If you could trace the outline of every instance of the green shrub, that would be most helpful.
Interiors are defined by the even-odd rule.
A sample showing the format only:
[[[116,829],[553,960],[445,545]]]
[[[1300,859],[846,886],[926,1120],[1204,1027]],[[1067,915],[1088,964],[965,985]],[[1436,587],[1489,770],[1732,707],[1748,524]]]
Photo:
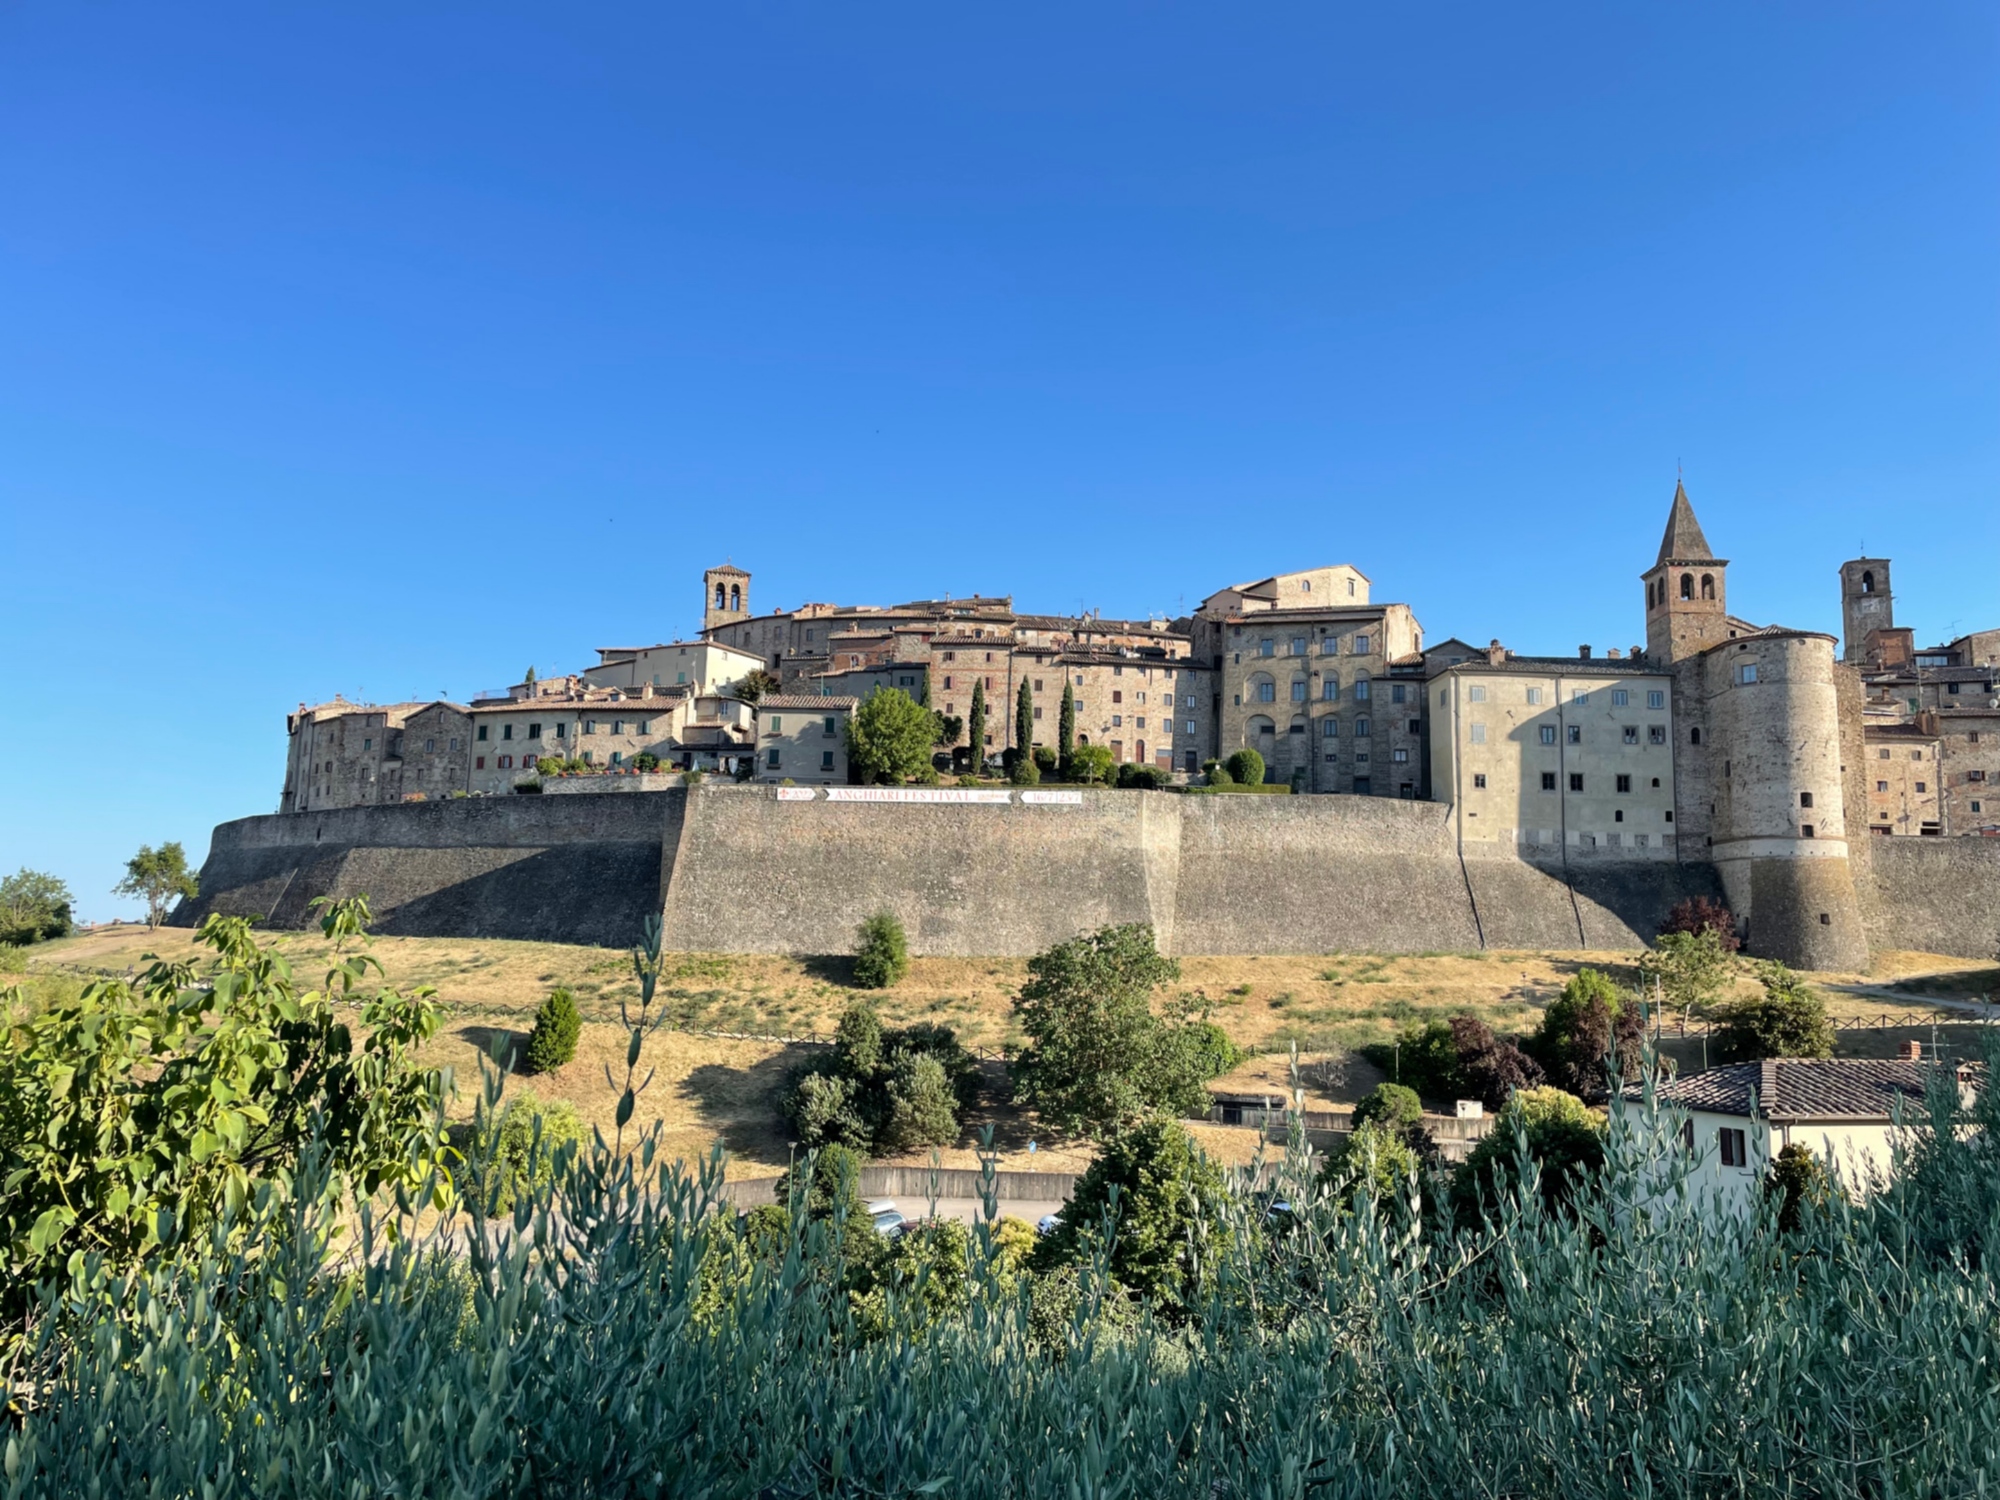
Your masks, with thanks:
[[[903,1152],[921,1146],[948,1146],[956,1143],[959,1132],[957,1114],[958,1102],[943,1064],[929,1053],[906,1051],[898,1052],[887,1083],[887,1116],[877,1140],[883,1149]]]
[[[1130,762],[1119,765],[1117,786],[1128,789],[1155,790],[1167,784],[1171,779],[1170,773],[1161,770],[1157,767],[1136,762]]]
[[[1408,1129],[1422,1124],[1424,1111],[1419,1095],[1411,1088],[1393,1083],[1384,1083],[1378,1085],[1354,1106],[1351,1125],[1357,1130],[1372,1123],[1378,1123],[1399,1134]]]
[[[706,778],[706,773],[697,768],[684,771],[682,779],[684,785],[691,786],[700,785]]]
[[[808,1148],[837,1145],[865,1151],[871,1146],[873,1133],[861,1111],[856,1080],[835,1074],[807,1073],[799,1079],[787,1110],[796,1127],[800,1144]]]
[[[642,773],[648,773],[656,771],[661,767],[662,761],[658,755],[650,751],[642,751],[635,756],[633,762],[636,769]]]
[[[1036,745],[1033,750],[1034,763],[1044,777],[1052,776],[1058,771],[1059,759],[1056,749],[1048,746]]]
[[[1266,764],[1257,750],[1245,747],[1234,752],[1227,759],[1226,766],[1232,782],[1245,785],[1260,785],[1266,780]]]
[[[1759,978],[1765,993],[1759,998],[1716,1006],[1714,1014],[1722,1024],[1712,1048],[1719,1061],[1730,1062],[1784,1057],[1823,1058],[1832,1056],[1835,1032],[1821,996],[1781,962],[1760,965]]]
[[[13,943],[0,943],[0,974],[22,974],[27,972],[27,955],[23,946]]]
[[[1372,1044],[1362,1049],[1365,1057],[1390,1075],[1389,1082],[1403,1085],[1423,1097],[1444,1100],[1458,1097],[1464,1089],[1458,1052],[1450,1022],[1443,1020],[1413,1021],[1402,1029],[1392,1044]]]
[[[539,1005],[525,1049],[526,1070],[531,1073],[553,1072],[573,1059],[580,1038],[581,1018],[571,991],[558,987]]]
[[[1016,786],[1032,786],[1040,784],[1041,776],[1036,756],[1017,756],[1010,775],[1010,781]]]
[[[1461,1224],[1473,1225],[1518,1183],[1518,1155],[1524,1142],[1528,1157],[1538,1164],[1541,1199],[1551,1209],[1566,1209],[1603,1164],[1605,1116],[1573,1095],[1548,1085],[1518,1091],[1489,1134],[1483,1137],[1457,1171],[1453,1192]]]
[[[479,1214],[511,1214],[519,1198],[544,1191],[550,1181],[558,1148],[580,1146],[589,1135],[575,1107],[564,1101],[544,1101],[524,1089],[507,1102],[497,1117],[485,1116],[475,1130],[467,1154],[467,1203]]]
[[[881,989],[893,986],[906,975],[909,962],[906,937],[902,924],[893,914],[885,911],[868,918],[861,924],[853,971],[855,983],[864,988]]]
[[[1202,770],[1207,781],[1211,786],[1216,786],[1233,783],[1234,779],[1227,767],[1220,760],[1211,759],[1203,763]]]
[[[978,1067],[948,1026],[922,1022],[900,1030],[885,1030],[871,1005],[857,1001],[843,1013],[831,1052],[814,1057],[796,1077],[782,1107],[807,1148],[834,1143],[861,1151],[899,1151],[922,1145],[951,1145],[959,1138],[958,1115],[976,1101],[980,1085]]]
[[[1553,1087],[1593,1101],[1608,1097],[1606,1062],[1614,1047],[1621,1077],[1637,1077],[1644,1039],[1644,1022],[1638,1004],[1626,996],[1609,977],[1592,968],[1582,968],[1570,979],[1561,996],[1547,1007],[1538,1030],[1524,1043],[1525,1050],[1539,1062]]]

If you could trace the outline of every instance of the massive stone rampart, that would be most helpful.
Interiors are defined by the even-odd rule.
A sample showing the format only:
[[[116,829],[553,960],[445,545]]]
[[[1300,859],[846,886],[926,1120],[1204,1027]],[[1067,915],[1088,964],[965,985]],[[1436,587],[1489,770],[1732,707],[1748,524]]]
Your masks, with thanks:
[[[1350,797],[1188,796],[1103,790],[1044,805],[835,801],[803,789],[714,785],[621,796],[479,798],[244,819],[217,827],[198,899],[176,915],[190,924],[209,910],[264,916],[273,927],[305,927],[313,897],[367,892],[384,933],[537,939],[625,946],[649,912],[664,912],[668,946],[681,950],[819,953],[848,951],[860,919],[885,908],[901,917],[919,954],[1022,955],[1108,922],[1151,921],[1166,951],[1187,954],[1638,946],[1677,899],[1719,890],[1710,866],[1602,859],[1535,865],[1504,855],[1461,861],[1443,805]]]
[[[1870,946],[1879,949],[1919,951],[1975,958],[1992,958],[2000,946],[2000,839],[1976,837],[1876,837],[1868,840],[1874,899],[1866,904]]]

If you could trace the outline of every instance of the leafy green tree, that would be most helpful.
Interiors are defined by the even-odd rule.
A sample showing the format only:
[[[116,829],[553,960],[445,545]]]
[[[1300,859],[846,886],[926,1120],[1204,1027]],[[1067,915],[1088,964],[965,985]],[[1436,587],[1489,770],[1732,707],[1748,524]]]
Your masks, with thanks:
[[[1457,1050],[1450,1022],[1443,1020],[1410,1021],[1400,1030],[1392,1044],[1373,1044],[1363,1049],[1364,1056],[1388,1073],[1390,1082],[1406,1086],[1420,1095],[1436,1099],[1456,1098],[1462,1091],[1462,1078]]]
[[[983,678],[975,678],[968,722],[968,739],[971,750],[971,767],[976,771],[982,766],[986,757],[986,739],[987,709]]]
[[[214,958],[199,980],[194,963],[156,960],[136,981],[104,980],[15,1020],[0,1040],[0,1248],[6,1257],[0,1297],[16,1312],[37,1281],[83,1251],[125,1266],[205,1235],[226,1212],[243,1208],[260,1185],[290,1178],[311,1140],[319,1140],[338,1179],[365,1195],[385,1185],[415,1185],[447,1160],[441,1120],[442,1076],[414,1056],[441,1023],[433,990],[358,992],[376,961],[340,951],[365,930],[367,902],[357,898],[328,906],[321,931],[341,947],[321,989],[302,993],[280,951],[256,945],[248,920],[209,915],[195,936]],[[355,1006],[368,1039],[357,1047],[335,1004]],[[448,1201],[449,1176],[441,1178],[439,1207]]]
[[[762,667],[753,669],[731,685],[730,691],[739,700],[754,704],[760,702],[764,697],[779,694],[782,690],[781,679]]]
[[[1071,754],[1069,779],[1078,783],[1096,784],[1108,781],[1115,769],[1111,750],[1106,746],[1090,744],[1078,744]]]
[[[846,734],[849,759],[865,779],[876,784],[896,784],[929,770],[931,749],[936,731],[934,717],[899,689],[879,687],[870,692],[849,718]]]
[[[1837,1190],[1834,1182],[1817,1156],[1803,1144],[1793,1143],[1784,1147],[1773,1162],[1765,1180],[1765,1196],[1779,1202],[1779,1228],[1786,1233],[1797,1232],[1816,1213],[1824,1211],[1834,1200]]]
[[[934,744],[947,747],[955,746],[964,734],[964,721],[961,716],[945,714],[934,714],[936,724]]]
[[[1034,741],[1034,707],[1031,680],[1024,676],[1018,688],[1015,718],[1015,746],[1020,761],[1033,764],[1032,750]]]
[[[1017,1094],[1054,1128],[1068,1132],[1102,1134],[1153,1110],[1184,1114],[1206,1114],[1204,1037],[1184,1026],[1166,1024],[1151,1011],[1152,994],[1179,976],[1179,964],[1158,954],[1150,924],[1111,926],[1051,948],[1029,960],[1030,978],[1015,998],[1014,1013],[1029,1044],[1012,1066]]]
[[[877,1013],[872,1006],[863,1001],[848,1006],[836,1027],[835,1040],[836,1054],[843,1072],[852,1078],[871,1078],[881,1067],[884,1055],[883,1030]]]
[[[1637,1077],[1644,1039],[1644,1023],[1638,1004],[1623,994],[1609,976],[1588,967],[1579,969],[1559,997],[1546,1008],[1539,1028],[1526,1045],[1556,1088],[1592,1101],[1607,1098],[1606,1065],[1614,1044],[1621,1077]]]
[[[1500,1111],[1516,1090],[1540,1085],[1544,1079],[1543,1069],[1512,1040],[1499,1038],[1483,1021],[1468,1013],[1452,1016],[1448,1022],[1457,1062],[1457,1076],[1452,1097],[1468,1097],[1479,1101],[1489,1110]]]
[[[1410,1138],[1410,1133],[1379,1117],[1360,1123],[1328,1152],[1321,1167],[1320,1180],[1332,1186],[1350,1203],[1364,1193],[1384,1204],[1397,1200],[1407,1182],[1420,1176],[1425,1160]]]
[[[926,1023],[885,1031],[871,1005],[857,1001],[842,1014],[831,1053],[819,1054],[796,1079],[782,1107],[797,1129],[800,1141],[809,1147],[832,1143],[864,1151],[898,1151],[921,1145],[951,1145],[958,1140],[960,1115],[976,1101],[979,1090],[978,1068],[950,1027]]]
[[[574,1058],[581,1031],[581,1016],[571,992],[565,988],[557,988],[548,995],[538,1008],[525,1050],[527,1070],[532,1073],[554,1072]]]
[[[1540,1194],[1548,1209],[1566,1208],[1603,1165],[1604,1115],[1573,1095],[1548,1085],[1517,1092],[1491,1132],[1480,1140],[1456,1174],[1453,1190],[1461,1224],[1474,1225],[1503,1195],[1513,1191],[1519,1180],[1518,1156],[1524,1142],[1528,1157],[1538,1164]]]
[[[1201,1152],[1179,1121],[1154,1117],[1126,1126],[1112,1134],[1077,1184],[1054,1229],[1039,1242],[1029,1264],[1040,1274],[1085,1263],[1101,1253],[1107,1215],[1116,1222],[1111,1240],[1110,1273],[1117,1286],[1160,1309],[1185,1308],[1226,1254],[1231,1235],[1223,1209],[1227,1196],[1222,1170]],[[1194,1241],[1206,1239],[1204,1259],[1197,1259]]]
[[[1069,768],[1076,746],[1076,723],[1074,691],[1069,677],[1065,675],[1063,693],[1059,713],[1057,751],[1057,766],[1066,779],[1070,776]]]
[[[860,1085],[855,1079],[833,1073],[808,1072],[799,1079],[786,1108],[804,1146],[838,1145],[865,1151],[872,1145],[873,1130],[861,1111]]]
[[[1714,1013],[1721,1024],[1712,1048],[1720,1061],[1731,1062],[1783,1057],[1823,1058],[1832,1056],[1836,1034],[1821,996],[1785,965],[1776,962],[1760,965],[1758,977],[1765,993],[1760,997],[1717,1006]]]
[[[956,1144],[959,1135],[958,1100],[943,1064],[931,1053],[898,1050],[887,1081],[887,1114],[877,1141],[889,1151],[904,1151],[923,1146],[947,1146]]]
[[[1263,784],[1266,776],[1265,762],[1258,751],[1245,747],[1234,752],[1227,758],[1226,765],[1231,780],[1237,783],[1254,786]]]
[[[536,670],[531,664],[526,670],[523,677],[523,684],[529,687],[533,687],[538,680]]]
[[[906,975],[909,964],[906,935],[902,925],[893,913],[884,911],[868,918],[861,924],[853,972],[855,983],[863,988],[880,989],[892,987]]]
[[[1716,928],[1704,925],[1697,930],[1661,933],[1640,961],[1641,984],[1650,990],[1656,988],[1664,1003],[1689,1015],[1705,1008],[1722,989],[1733,971],[1734,963]]]
[[[144,844],[126,866],[126,875],[113,889],[113,893],[143,899],[147,906],[149,928],[160,927],[170,904],[177,899],[193,899],[198,893],[198,880],[190,868],[182,845],[175,841],[165,843],[156,850]]]
[[[37,941],[65,936],[72,928],[73,897],[66,884],[57,877],[23,867],[16,874],[0,879],[0,945],[24,946]]]
[[[1684,900],[1676,905],[1660,928],[1660,935],[1714,933],[1718,945],[1725,954],[1735,954],[1740,946],[1734,916],[1724,902],[1704,896],[1696,896]]]

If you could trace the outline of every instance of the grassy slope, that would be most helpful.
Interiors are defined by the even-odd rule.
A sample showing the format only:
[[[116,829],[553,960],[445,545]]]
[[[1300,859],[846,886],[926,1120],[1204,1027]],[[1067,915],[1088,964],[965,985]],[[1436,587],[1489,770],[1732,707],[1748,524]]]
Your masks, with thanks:
[[[1352,1049],[1388,1037],[1407,1020],[1471,1010],[1502,1031],[1526,1031],[1576,968],[1589,964],[1634,983],[1633,955],[1625,953],[1481,953],[1469,954],[1210,957],[1183,959],[1181,989],[1206,996],[1219,1022],[1241,1043],[1274,1047],[1224,1080],[1227,1086],[1252,1092],[1289,1090],[1288,1041],[1306,1043],[1310,1100],[1319,1105],[1356,1098],[1380,1078]],[[604,1068],[621,1077],[626,1036],[618,1023],[619,1002],[638,999],[628,957],[605,949],[506,941],[384,937],[371,950],[397,986],[434,985],[449,1016],[432,1052],[461,1080],[454,1112],[469,1114],[482,1054],[524,1038],[534,1006],[557,984],[572,988],[587,1020],[577,1057],[558,1074],[525,1084],[544,1096],[567,1098],[608,1133],[616,1097]],[[720,1141],[732,1154],[731,1176],[764,1176],[785,1161],[788,1142],[770,1101],[788,1072],[811,1051],[803,1046],[705,1038],[666,1028],[648,1040],[645,1060],[659,1072],[639,1103],[639,1123],[659,1122],[670,1154],[697,1157]],[[828,1031],[858,992],[847,985],[847,960],[734,955],[678,955],[658,986],[669,1027],[798,1035]],[[1026,974],[1024,960],[918,958],[904,984],[872,998],[890,1025],[923,1019],[948,1022],[970,1044],[997,1049],[1013,1039],[1009,1001]],[[92,971],[125,973],[151,953],[182,957],[193,945],[185,931],[122,927],[32,949],[31,975],[42,987]],[[1926,955],[1881,954],[1870,975],[1815,976],[1829,983],[1867,982],[1955,996],[2000,987],[2000,973]],[[1086,1149],[1037,1139],[1032,1120],[998,1105],[974,1123],[993,1123],[1005,1167],[1068,1170],[1087,1160]],[[317,935],[277,934],[303,983],[316,983],[330,949]],[[1840,1017],[1923,1010],[1922,1000],[1851,996],[1829,989],[1829,1011]],[[1203,1131],[1212,1149],[1236,1159],[1252,1148],[1246,1131]],[[1868,1033],[1843,1033],[1843,1051],[1880,1052]],[[952,1166],[973,1164],[971,1135],[945,1158]]]

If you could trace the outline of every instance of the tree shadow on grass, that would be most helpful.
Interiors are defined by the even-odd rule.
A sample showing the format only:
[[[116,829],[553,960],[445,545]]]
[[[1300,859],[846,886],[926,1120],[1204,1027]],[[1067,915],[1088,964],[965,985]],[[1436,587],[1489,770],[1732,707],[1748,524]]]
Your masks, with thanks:
[[[488,1058],[494,1058],[497,1045],[499,1063],[507,1073],[522,1072],[528,1039],[528,1033],[507,1028],[476,1024],[469,1024],[458,1028],[455,1034]]]
[[[714,1131],[728,1152],[740,1160],[782,1166],[788,1162],[791,1125],[779,1108],[792,1076],[806,1061],[825,1054],[822,1048],[794,1044],[746,1068],[711,1063],[694,1068],[678,1086],[681,1097],[695,1104],[703,1123]]]
[[[850,989],[857,988],[854,976],[854,957],[850,955],[813,955],[801,958],[801,965],[806,974],[819,981]]]

